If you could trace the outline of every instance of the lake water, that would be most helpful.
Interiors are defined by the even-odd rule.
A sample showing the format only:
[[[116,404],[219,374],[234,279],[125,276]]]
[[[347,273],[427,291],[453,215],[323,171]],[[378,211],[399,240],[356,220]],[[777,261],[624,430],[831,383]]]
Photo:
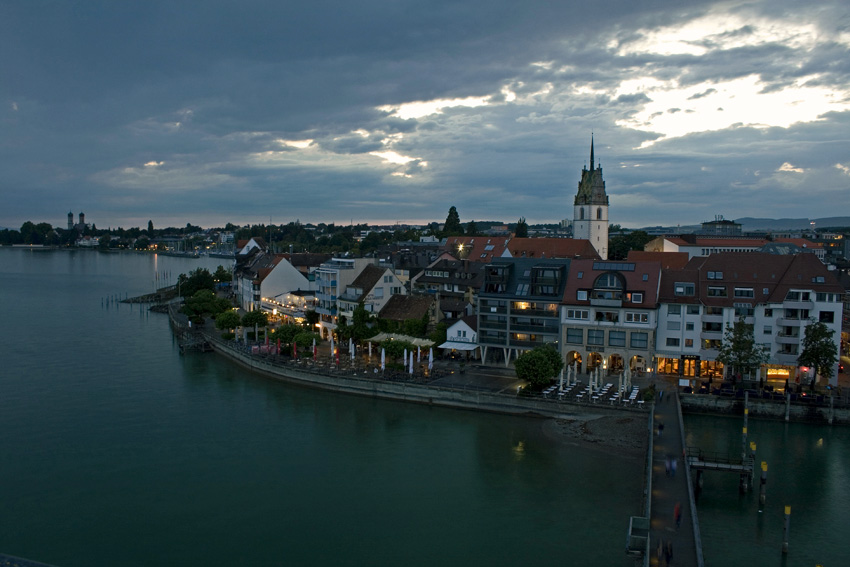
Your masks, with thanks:
[[[729,473],[705,473],[703,487],[697,504],[706,565],[789,566],[812,567],[816,565],[841,566],[850,564],[848,547],[844,533],[850,513],[850,430],[846,426],[838,427],[749,419],[747,440],[756,442],[756,463],[767,462],[766,504],[760,508],[758,496],[759,479],[753,491],[739,495],[737,475]],[[687,444],[706,450],[741,455],[743,417],[733,418],[702,416],[686,416]],[[789,549],[787,557],[781,554],[785,506],[791,506]]]
[[[180,565],[623,565],[628,517],[641,511],[642,463],[624,465],[606,454],[582,452],[541,435],[540,421],[338,395],[258,378],[212,354],[180,355],[165,317],[113,299],[142,294],[199,266],[212,270],[224,260],[198,260],[134,254],[4,249],[0,250],[3,357],[0,379],[0,552],[66,567]]]

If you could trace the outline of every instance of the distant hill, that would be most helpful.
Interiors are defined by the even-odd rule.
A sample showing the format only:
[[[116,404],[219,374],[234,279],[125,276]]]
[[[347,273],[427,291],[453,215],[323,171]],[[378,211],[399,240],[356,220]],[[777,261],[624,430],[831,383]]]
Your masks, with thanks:
[[[815,219],[801,218],[789,218],[777,219],[755,218],[748,217],[737,219],[734,222],[741,223],[743,231],[786,230],[802,230],[811,228],[811,222],[815,221],[815,228],[819,229],[830,227],[850,227],[850,217],[827,217]]]

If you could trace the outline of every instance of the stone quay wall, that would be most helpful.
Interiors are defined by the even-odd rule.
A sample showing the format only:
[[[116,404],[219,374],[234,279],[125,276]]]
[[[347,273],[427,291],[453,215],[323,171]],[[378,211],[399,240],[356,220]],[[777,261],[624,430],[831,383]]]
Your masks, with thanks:
[[[214,350],[234,362],[260,375],[309,387],[376,398],[463,409],[469,409],[516,415],[569,419],[590,414],[602,416],[608,415],[617,416],[626,412],[646,414],[648,409],[600,404],[585,404],[538,397],[528,397],[483,390],[469,389],[443,388],[420,384],[357,377],[344,373],[339,374],[310,371],[295,364],[275,364],[268,360],[232,347],[222,340],[212,337],[207,337]]]
[[[785,420],[787,408],[789,421],[799,422],[826,423],[850,425],[850,408],[844,407],[830,407],[828,397],[821,406],[811,402],[793,402],[789,404],[780,400],[766,400],[751,397],[748,401],[749,416],[770,419]],[[744,398],[732,398],[713,395],[693,394],[695,395],[681,394],[680,398],[683,412],[688,413],[723,414],[727,415],[742,416],[744,408]]]

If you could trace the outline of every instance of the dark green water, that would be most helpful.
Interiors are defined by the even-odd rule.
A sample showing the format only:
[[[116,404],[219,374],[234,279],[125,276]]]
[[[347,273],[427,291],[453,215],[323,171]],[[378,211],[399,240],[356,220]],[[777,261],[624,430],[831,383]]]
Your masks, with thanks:
[[[755,441],[757,446],[756,459],[759,466],[763,460],[768,466],[765,507],[759,507],[758,480],[755,491],[739,495],[737,475],[728,473],[706,473],[704,485],[697,504],[702,531],[703,546],[706,565],[793,566],[850,566],[850,557],[844,533],[850,518],[850,429],[749,419],[747,441]],[[743,418],[721,418],[689,415],[686,419],[687,444],[711,451],[741,453]],[[789,549],[787,557],[781,555],[785,506],[791,506]]]
[[[642,463],[625,466],[609,456],[578,451],[542,436],[538,421],[335,395],[256,378],[210,354],[179,355],[164,316],[103,300],[108,296],[151,292],[155,273],[217,266],[219,261],[83,252],[40,252],[0,249],[3,354],[0,381],[0,551],[65,567],[108,565],[622,565],[628,516],[639,513]]]

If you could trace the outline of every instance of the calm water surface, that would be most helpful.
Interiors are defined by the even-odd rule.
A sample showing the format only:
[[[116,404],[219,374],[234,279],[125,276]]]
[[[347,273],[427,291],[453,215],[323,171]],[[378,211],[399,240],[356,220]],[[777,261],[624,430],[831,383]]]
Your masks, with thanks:
[[[66,567],[101,565],[518,565],[622,565],[628,516],[640,512],[641,465],[625,466],[602,454],[580,452],[542,437],[538,421],[342,396],[257,378],[211,354],[179,355],[165,317],[107,299],[151,292],[158,273],[178,274],[202,266],[212,270],[223,260],[195,260],[87,251],[39,252],[1,249],[3,369],[0,375],[0,502],[0,551]]]
[[[791,566],[850,566],[850,552],[845,535],[850,515],[850,428],[821,426],[749,419],[747,441],[755,441],[757,466],[763,461],[768,465],[765,507],[759,507],[758,480],[754,491],[740,496],[737,476],[729,473],[704,473],[704,487],[699,497],[698,506],[706,565]],[[686,416],[687,444],[711,451],[741,453],[743,418],[724,418],[701,416]],[[791,519],[788,557],[783,558],[781,552],[784,521],[784,507],[791,506]]]

